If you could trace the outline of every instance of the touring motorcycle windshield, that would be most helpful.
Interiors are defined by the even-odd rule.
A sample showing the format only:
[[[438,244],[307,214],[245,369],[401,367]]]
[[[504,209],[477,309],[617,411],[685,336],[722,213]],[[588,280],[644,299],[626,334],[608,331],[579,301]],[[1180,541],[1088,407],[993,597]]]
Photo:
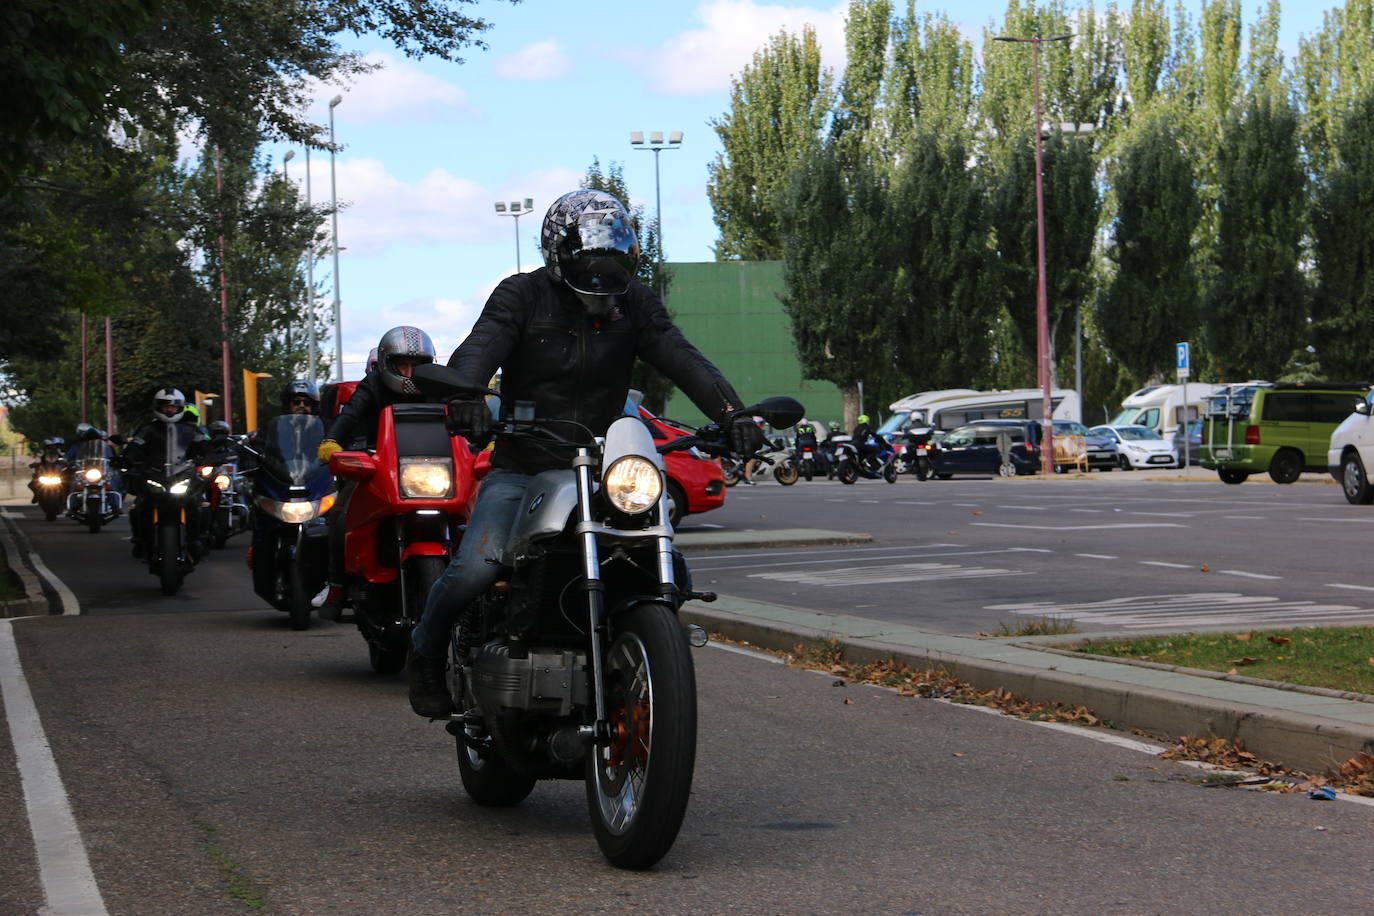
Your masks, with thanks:
[[[318,478],[329,473],[327,466],[320,464],[317,457],[318,448],[324,437],[324,424],[319,416],[287,414],[277,417],[268,429],[266,454],[274,476],[278,476],[293,486],[308,486]]]

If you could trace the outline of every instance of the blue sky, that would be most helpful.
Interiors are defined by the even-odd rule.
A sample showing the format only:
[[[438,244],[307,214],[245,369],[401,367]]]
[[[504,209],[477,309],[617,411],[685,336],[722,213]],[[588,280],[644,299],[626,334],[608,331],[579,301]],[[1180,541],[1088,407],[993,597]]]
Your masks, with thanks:
[[[771,34],[814,25],[828,65],[842,72],[844,3],[719,0],[641,2],[606,0],[590,5],[566,0],[525,0],[517,5],[485,0],[474,8],[494,25],[486,36],[488,50],[469,50],[464,65],[405,59],[380,40],[352,45],[385,66],[348,87],[321,87],[312,113],[322,125],[328,121],[326,101],[339,91],[345,98],[335,111],[337,140],[345,147],[337,160],[341,292],[345,377],[357,377],[368,350],[389,326],[414,323],[431,333],[442,359],[463,339],[493,286],[515,269],[517,223],[521,266],[530,271],[541,265],[536,239],[543,212],[557,196],[576,187],[594,158],[622,164],[629,191],[652,219],[655,188],[653,154],[630,147],[630,131],[683,131],[682,148],[660,154],[663,231],[667,261],[710,261],[717,234],[706,193],[707,168],[721,149],[709,122],[728,112],[730,82]],[[1002,16],[1004,1],[968,0],[958,3],[921,3],[919,10],[946,10],[976,42],[984,26]],[[1288,2],[1283,15],[1283,44],[1291,60],[1299,36],[1315,33],[1327,4]],[[329,200],[329,156],[312,153],[312,189],[315,202]],[[517,220],[494,213],[494,202],[534,199],[534,212]],[[328,258],[314,272],[325,302],[334,298]],[[288,168],[292,180],[305,182],[304,150],[298,149]],[[1253,20],[1259,1],[1244,0],[1245,20]],[[273,149],[278,167],[288,146]]]

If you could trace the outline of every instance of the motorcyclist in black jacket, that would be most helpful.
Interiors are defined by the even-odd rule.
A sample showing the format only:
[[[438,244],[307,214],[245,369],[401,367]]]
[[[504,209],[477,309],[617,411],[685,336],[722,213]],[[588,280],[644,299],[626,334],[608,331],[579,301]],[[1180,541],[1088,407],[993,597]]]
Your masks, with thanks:
[[[470,387],[485,387],[499,367],[503,410],[509,412],[518,401],[534,402],[536,418],[573,420],[600,436],[623,411],[635,357],[643,359],[676,383],[706,415],[728,427],[734,452],[750,456],[762,446],[762,434],[748,416],[732,417],[743,402],[715,366],[685,339],[654,291],[634,278],[641,253],[629,215],[622,203],[604,191],[580,190],[563,195],[549,208],[540,231],[544,268],[507,277],[492,293],[472,331],[448,360]],[[431,590],[422,618],[413,632],[410,663],[410,701],[416,714],[433,718],[451,715],[453,708],[444,679],[449,632],[458,613],[496,580],[499,558],[530,475],[569,464],[571,456],[533,448],[514,438],[497,437],[489,475],[484,479],[467,530],[450,565]],[[448,401],[449,428],[479,442],[489,438],[492,419],[482,396],[464,395]]]
[[[376,348],[377,360],[375,371],[371,367],[330,425],[318,450],[318,459],[325,464],[335,452],[354,446],[355,440],[365,447],[374,445],[379,414],[384,407],[400,402],[417,402],[426,400],[410,377],[414,366],[435,361],[436,350],[428,334],[417,327],[399,326],[385,332]],[[336,621],[340,618],[345,597],[344,583],[345,551],[345,515],[356,485],[355,480],[340,481],[336,502],[329,514],[329,548],[330,568],[326,591],[323,596],[316,596],[319,617]]]
[[[168,438],[174,437],[173,451],[181,440],[187,440],[186,456],[193,459],[209,452],[209,440],[199,430],[198,424],[186,421],[186,402],[182,391],[166,386],[155,393],[153,399],[154,419],[138,429],[128,442],[116,462],[124,474],[125,489],[130,494],[140,498],[147,495],[146,475],[153,468],[162,465],[168,452]],[[138,499],[129,514],[132,536],[133,557],[140,558],[144,555],[150,535],[150,518],[143,499]],[[189,524],[196,526],[195,513],[188,515]],[[193,530],[192,541],[196,543],[197,537]]]

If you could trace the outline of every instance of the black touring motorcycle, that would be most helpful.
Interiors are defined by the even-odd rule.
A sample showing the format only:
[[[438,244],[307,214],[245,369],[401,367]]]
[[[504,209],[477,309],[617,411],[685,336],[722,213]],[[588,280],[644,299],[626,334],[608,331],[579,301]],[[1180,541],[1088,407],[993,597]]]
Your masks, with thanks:
[[[685,814],[694,768],[696,733],[696,689],[689,645],[705,645],[705,631],[682,625],[677,612],[687,599],[714,600],[715,594],[693,591],[685,560],[674,546],[667,506],[663,460],[646,425],[636,417],[621,417],[592,445],[587,430],[569,421],[536,419],[532,405],[516,404],[513,417],[497,424],[498,432],[574,453],[568,468],[537,473],[529,482],[496,585],[466,610],[452,633],[450,687],[458,713],[446,725],[457,740],[458,767],[465,790],[480,805],[509,807],[525,799],[538,779],[583,779],[595,836],[605,857],[616,866],[631,869],[649,868],[671,849]],[[725,429],[712,424],[658,447],[666,451],[694,447],[717,456],[728,452]],[[802,405],[790,398],[771,398],[743,410],[784,429],[803,417]],[[443,395],[466,391],[448,367],[417,366],[416,377],[428,392]]]

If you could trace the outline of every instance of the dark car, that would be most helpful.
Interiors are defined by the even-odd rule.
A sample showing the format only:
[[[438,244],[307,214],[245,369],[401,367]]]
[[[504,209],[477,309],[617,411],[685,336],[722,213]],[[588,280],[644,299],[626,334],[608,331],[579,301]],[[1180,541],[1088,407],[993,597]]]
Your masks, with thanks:
[[[1039,424],[1033,421],[986,420],[954,428],[940,437],[929,455],[934,476],[947,480],[956,474],[968,474],[1012,476],[1037,473],[1040,468],[1039,440],[1040,436]]]
[[[1084,439],[1086,446],[1086,465],[1089,470],[1111,471],[1118,467],[1118,452],[1115,440],[1107,436],[1093,433],[1079,422],[1055,420],[1053,425],[1054,437],[1067,436],[1079,436]],[[1056,470],[1065,471],[1073,469],[1074,465],[1062,463],[1056,466]],[[1057,455],[1063,452],[1056,448]]]

